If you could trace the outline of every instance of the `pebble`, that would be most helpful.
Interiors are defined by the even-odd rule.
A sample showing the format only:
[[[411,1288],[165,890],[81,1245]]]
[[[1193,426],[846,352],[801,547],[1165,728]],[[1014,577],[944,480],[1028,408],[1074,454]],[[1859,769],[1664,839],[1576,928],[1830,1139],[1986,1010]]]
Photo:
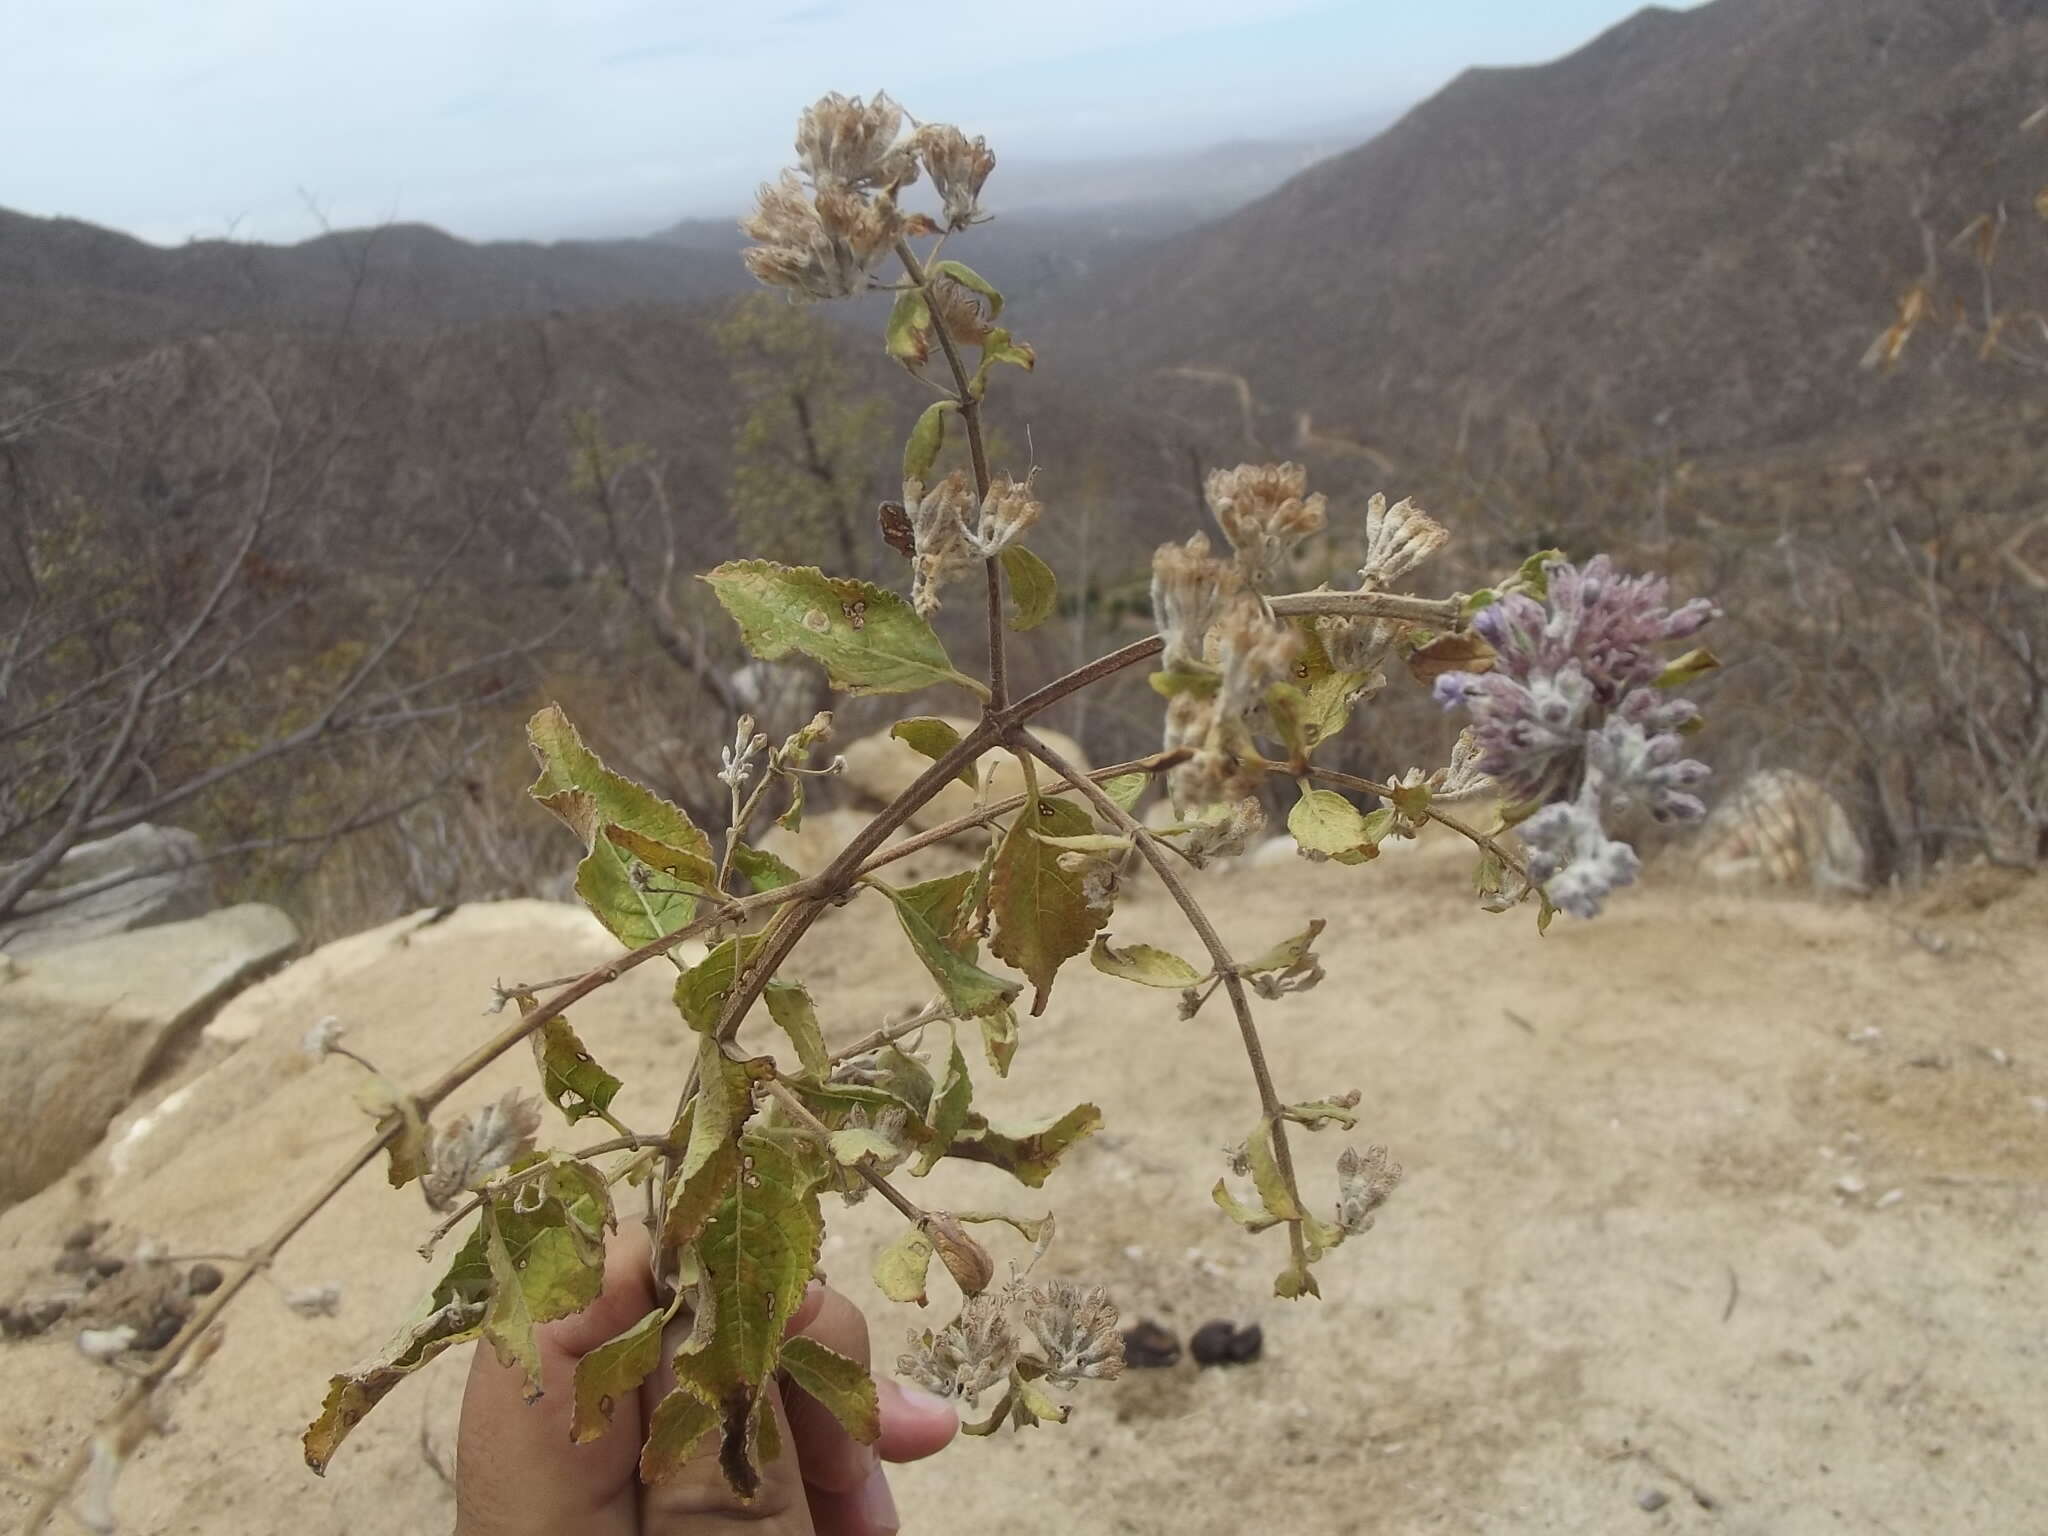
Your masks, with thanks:
[[[1646,1513],[1654,1513],[1664,1508],[1669,1502],[1669,1496],[1660,1489],[1653,1487],[1646,1487],[1639,1490],[1634,1498],[1637,1506]]]
[[[187,1273],[187,1289],[192,1296],[205,1296],[218,1289],[224,1282],[224,1274],[214,1263],[202,1262],[193,1265]]]
[[[1873,1203],[1873,1209],[1887,1209],[1901,1202],[1905,1197],[1905,1191],[1901,1188],[1895,1188],[1889,1190],[1877,1198]]]
[[[1153,1320],[1145,1319],[1123,1334],[1125,1364],[1136,1369],[1163,1368],[1172,1366],[1180,1360],[1182,1351],[1179,1339],[1173,1332]]]
[[[1189,1350],[1198,1365],[1244,1364],[1257,1360],[1262,1352],[1263,1336],[1260,1326],[1254,1323],[1240,1327],[1226,1320],[1215,1320],[1200,1326],[1190,1338]]]
[[[1859,1176],[1850,1173],[1836,1180],[1833,1187],[1837,1193],[1846,1197],[1852,1197],[1862,1194],[1867,1187],[1866,1182]]]

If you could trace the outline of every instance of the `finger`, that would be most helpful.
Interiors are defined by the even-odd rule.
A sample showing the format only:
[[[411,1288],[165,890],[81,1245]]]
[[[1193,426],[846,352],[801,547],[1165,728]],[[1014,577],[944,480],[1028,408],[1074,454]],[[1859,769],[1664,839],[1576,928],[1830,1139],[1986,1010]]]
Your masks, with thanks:
[[[879,1461],[874,1447],[856,1441],[824,1406],[802,1391],[785,1386],[785,1408],[800,1461],[803,1481],[814,1490],[836,1494],[852,1493],[862,1488],[875,1475]],[[866,1319],[848,1299],[829,1287],[813,1286],[792,1324],[791,1333],[801,1333],[855,1362],[865,1371],[870,1365],[870,1343]]]
[[[878,1465],[863,1486],[849,1493],[834,1493],[813,1489],[810,1493],[810,1512],[818,1536],[897,1536],[901,1524],[885,1471]]]
[[[543,1394],[534,1404],[525,1402],[525,1372],[500,1365],[488,1343],[475,1347],[461,1415],[457,1457],[457,1536],[557,1536],[566,1529],[588,1536],[636,1536],[637,1461],[642,1425],[637,1398],[620,1403],[609,1432],[589,1444],[576,1445],[569,1439],[575,1365],[585,1353],[640,1320],[654,1305],[645,1232],[635,1227],[609,1244],[601,1295],[583,1312],[536,1330]]]
[[[881,1417],[881,1435],[875,1448],[883,1460],[900,1463],[922,1459],[936,1453],[955,1438],[961,1423],[953,1402],[885,1378],[876,1381]]]
[[[767,1403],[775,1418],[782,1454],[760,1466],[760,1484],[752,1501],[743,1502],[732,1490],[720,1464],[721,1432],[714,1428],[690,1460],[657,1484],[641,1485],[639,1499],[639,1536],[706,1536],[729,1527],[744,1528],[761,1536],[816,1536],[801,1480],[797,1446],[778,1395],[771,1385]],[[690,1324],[679,1319],[664,1332],[664,1363],[641,1390],[641,1413],[650,1418],[661,1398],[677,1388],[672,1363],[675,1352],[689,1336]]]

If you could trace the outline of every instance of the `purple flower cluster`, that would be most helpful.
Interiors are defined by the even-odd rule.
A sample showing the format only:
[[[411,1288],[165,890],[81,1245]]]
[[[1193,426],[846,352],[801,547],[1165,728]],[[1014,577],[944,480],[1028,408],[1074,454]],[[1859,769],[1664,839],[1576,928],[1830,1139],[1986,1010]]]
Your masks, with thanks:
[[[1631,846],[1607,837],[1603,814],[1642,806],[1660,821],[1698,820],[1705,808],[1692,791],[1708,776],[1705,764],[1683,758],[1680,729],[1698,717],[1697,706],[1656,685],[1667,663],[1663,647],[1698,633],[1719,611],[1704,599],[1667,609],[1667,582],[1661,577],[1620,575],[1603,554],[1578,567],[1561,562],[1547,567],[1547,600],[1511,593],[1477,615],[1472,626],[1497,654],[1494,669],[1484,674],[1450,673],[1438,679],[1434,695],[1447,707],[1468,707],[1481,770],[1496,780],[1510,800],[1543,807],[1518,828],[1530,851],[1530,873],[1559,909],[1590,918],[1613,888],[1633,882],[1639,862]]]

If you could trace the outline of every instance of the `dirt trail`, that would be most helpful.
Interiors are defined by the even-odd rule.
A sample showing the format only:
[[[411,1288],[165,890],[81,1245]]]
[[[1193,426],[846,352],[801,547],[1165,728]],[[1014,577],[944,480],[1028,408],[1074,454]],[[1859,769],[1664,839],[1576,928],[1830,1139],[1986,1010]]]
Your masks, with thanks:
[[[2048,1116],[2048,885],[1958,889],[1942,901],[1829,908],[1651,884],[1598,921],[1535,937],[1529,917],[1473,913],[1448,865],[1426,849],[1366,870],[1249,867],[1203,886],[1247,949],[1325,916],[1328,983],[1262,1009],[1277,1076],[1291,1098],[1362,1088],[1360,1141],[1387,1141],[1408,1175],[1374,1231],[1322,1265],[1322,1303],[1273,1300],[1279,1237],[1244,1238],[1208,1202],[1223,1146],[1247,1131],[1255,1104],[1226,1011],[1177,1024],[1171,1001],[1081,970],[1062,977],[1046,1018],[1028,1022],[1014,1077],[981,1095],[998,1112],[1049,1114],[1092,1097],[1109,1121],[1052,1184],[1062,1232],[1048,1266],[1108,1285],[1124,1310],[1186,1331],[1214,1316],[1260,1322],[1266,1354],[1247,1368],[1142,1372],[1084,1395],[1069,1427],[967,1443],[897,1478],[907,1529],[1039,1533],[1450,1532],[2015,1533],[2048,1529],[2048,1407],[2041,1314]],[[523,903],[466,910],[401,942],[386,930],[314,998],[281,982],[251,1002],[263,1029],[134,1142],[118,1177],[105,1159],[0,1219],[0,1300],[41,1283],[63,1232],[88,1215],[190,1252],[241,1246],[363,1134],[341,1063],[305,1064],[296,1038],[315,1014],[333,1011],[390,1074],[418,1081],[488,1026],[477,1014],[491,978],[573,971],[605,950],[577,914]],[[238,1305],[223,1351],[122,1486],[125,1531],[201,1535],[442,1530],[460,1363],[445,1363],[389,1400],[319,1482],[301,1468],[296,1439],[331,1370],[375,1349],[429,1278],[412,1251],[426,1224],[416,1197],[361,1180],[285,1254],[277,1282],[344,1286],[339,1317],[305,1322],[260,1292]],[[820,928],[799,967],[847,1037],[921,991],[883,914],[859,902]],[[0,1444],[64,1445],[112,1394],[112,1376],[79,1358],[66,1337],[0,1347]],[[683,1034],[652,966],[576,1012],[583,1038],[630,1083],[623,1112],[658,1120]],[[864,1272],[895,1218],[876,1201],[833,1216],[825,1264],[873,1317],[887,1359],[913,1318],[877,1297]],[[1047,1200],[983,1169],[945,1167],[941,1203],[1043,1211]],[[1156,887],[1128,896],[1115,935],[1189,947]],[[472,1085],[457,1110],[531,1076],[522,1059]],[[1321,1182],[1344,1140],[1327,1131],[1298,1154]]]

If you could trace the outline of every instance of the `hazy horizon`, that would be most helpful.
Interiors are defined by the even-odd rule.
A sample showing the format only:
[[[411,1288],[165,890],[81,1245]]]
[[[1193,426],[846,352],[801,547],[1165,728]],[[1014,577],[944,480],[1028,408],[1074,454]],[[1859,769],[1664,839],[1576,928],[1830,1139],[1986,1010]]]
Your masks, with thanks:
[[[1353,142],[1470,66],[1537,63],[1571,51],[1641,7],[1629,0],[1449,0],[1422,15],[1375,0],[1188,0],[1167,20],[1145,6],[1045,0],[1028,11],[951,15],[941,50],[903,50],[898,14],[869,0],[706,7],[689,14],[635,0],[568,8],[536,0],[496,6],[457,0],[424,14],[395,0],[369,0],[345,13],[252,0],[206,0],[170,11],[133,0],[33,0],[0,72],[0,132],[43,147],[0,180],[0,206],[88,220],[164,245],[213,236],[291,242],[331,228],[420,221],[472,240],[644,234],[684,217],[730,217],[788,156],[795,113],[823,90],[887,88],[914,111],[985,134],[1011,168],[1156,155],[1243,140]]]

